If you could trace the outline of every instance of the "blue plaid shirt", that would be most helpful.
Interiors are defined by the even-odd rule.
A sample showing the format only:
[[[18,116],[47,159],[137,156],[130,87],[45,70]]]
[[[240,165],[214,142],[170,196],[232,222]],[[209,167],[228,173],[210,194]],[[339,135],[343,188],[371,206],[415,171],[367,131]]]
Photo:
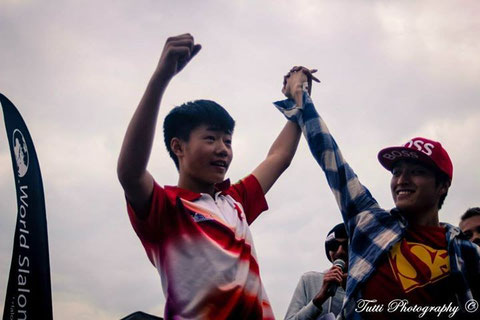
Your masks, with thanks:
[[[343,157],[335,141],[324,122],[317,112],[308,94],[304,93],[302,107],[296,107],[294,101],[290,99],[273,103],[289,120],[299,123],[314,157],[325,173],[329,185],[335,197],[342,214],[350,238],[349,255],[349,268],[344,306],[344,316],[348,319],[363,319],[362,314],[355,311],[357,301],[361,298],[362,287],[371,276],[381,258],[389,252],[391,248],[403,238],[408,226],[406,219],[395,209],[388,211],[381,208],[366,187],[360,183],[359,179]],[[466,303],[475,296],[479,301],[480,279],[480,248],[466,239],[458,228],[446,223],[441,223],[446,230],[447,246],[450,262],[452,282],[455,286],[454,290],[460,307],[463,311]]]

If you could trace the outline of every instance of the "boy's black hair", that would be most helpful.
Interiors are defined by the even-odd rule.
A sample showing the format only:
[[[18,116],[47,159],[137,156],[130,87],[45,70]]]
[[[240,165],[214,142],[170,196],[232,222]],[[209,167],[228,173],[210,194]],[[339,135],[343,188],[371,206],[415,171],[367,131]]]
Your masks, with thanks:
[[[480,216],[480,207],[472,207],[474,208],[470,208],[460,217],[461,221],[463,221],[474,216]]]
[[[206,125],[212,127],[216,130],[223,131],[232,135],[235,125],[235,121],[224,108],[215,102],[210,100],[197,100],[185,103],[172,109],[166,117],[163,124],[164,134],[164,141],[167,149],[178,170],[179,168],[179,164],[177,156],[173,152],[170,145],[171,139],[175,137],[188,142],[191,131],[201,125]]]

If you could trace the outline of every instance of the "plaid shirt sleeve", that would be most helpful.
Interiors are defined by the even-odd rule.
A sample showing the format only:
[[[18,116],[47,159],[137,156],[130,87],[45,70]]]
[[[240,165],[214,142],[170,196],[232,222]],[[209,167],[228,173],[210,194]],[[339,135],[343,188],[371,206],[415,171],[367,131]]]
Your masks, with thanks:
[[[378,204],[366,187],[361,184],[358,178],[352,169],[344,159],[334,139],[330,133],[325,123],[316,111],[312,101],[308,94],[304,91],[303,100],[303,106],[300,107],[296,106],[294,101],[290,99],[274,102],[274,105],[290,120],[298,123],[307,141],[312,154],[325,173],[329,185],[334,195],[350,233],[355,226],[355,219],[358,213],[376,208],[378,208]]]

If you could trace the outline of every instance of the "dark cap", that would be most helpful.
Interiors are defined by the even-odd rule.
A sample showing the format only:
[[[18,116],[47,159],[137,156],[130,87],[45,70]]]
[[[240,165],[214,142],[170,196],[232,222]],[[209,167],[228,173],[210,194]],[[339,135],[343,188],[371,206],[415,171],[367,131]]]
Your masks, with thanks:
[[[325,252],[327,256],[328,260],[332,261],[329,255],[327,244],[329,242],[339,238],[348,238],[348,237],[344,223],[339,223],[341,224],[338,224],[328,232],[325,242]]]

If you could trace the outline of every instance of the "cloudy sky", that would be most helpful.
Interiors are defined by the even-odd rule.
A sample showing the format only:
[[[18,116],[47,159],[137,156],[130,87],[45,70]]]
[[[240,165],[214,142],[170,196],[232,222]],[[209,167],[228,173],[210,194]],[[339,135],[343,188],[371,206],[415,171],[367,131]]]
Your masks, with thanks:
[[[455,224],[468,207],[479,205],[480,179],[478,137],[480,133],[480,84],[479,3],[475,1],[329,1],[307,0],[289,1],[174,1],[72,1],[0,0],[0,89],[20,110],[33,136],[43,175],[48,223],[54,314],[56,319],[116,319],[138,310],[163,316],[164,299],[156,270],[151,266],[128,220],[122,190],[116,178],[116,161],[128,122],[156,65],[167,36],[190,32],[204,48],[187,68],[170,83],[161,108],[160,122],[172,107],[186,101],[201,98],[213,99],[226,107],[238,123],[233,140],[234,158],[228,176],[235,181],[250,173],[263,158],[285,121],[270,102],[281,99],[282,77],[294,64],[317,68],[322,83],[314,87],[312,97],[350,164],[383,207],[390,208],[389,173],[378,164],[376,156],[380,148],[404,143],[414,136],[424,136],[441,141],[455,163],[453,184],[440,215],[441,220]],[[329,268],[322,245],[328,230],[341,219],[334,198],[303,140],[291,166],[266,196],[271,208],[251,226],[264,283],[277,317],[283,318],[297,281],[303,272]],[[3,121],[0,121],[0,301],[4,302],[17,212],[12,166]],[[159,129],[148,168],[160,184],[176,184],[177,173],[164,148],[162,133]]]

